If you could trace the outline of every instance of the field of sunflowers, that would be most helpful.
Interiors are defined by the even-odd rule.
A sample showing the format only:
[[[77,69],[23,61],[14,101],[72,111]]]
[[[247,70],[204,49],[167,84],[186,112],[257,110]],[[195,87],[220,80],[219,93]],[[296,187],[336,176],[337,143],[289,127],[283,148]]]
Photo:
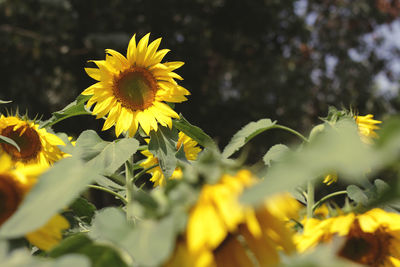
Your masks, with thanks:
[[[371,114],[360,114],[355,110],[330,108],[318,124],[308,133],[301,133],[269,118],[248,123],[236,132],[227,146],[221,149],[210,136],[175,111],[175,104],[188,100],[190,92],[178,83],[183,78],[176,72],[185,63],[178,61],[162,62],[169,49],[159,49],[161,38],[153,40],[149,33],[142,38],[132,37],[125,55],[110,49],[105,50],[105,60],[90,60],[85,71],[93,80],[93,85],[84,90],[73,102],[47,120],[40,120],[13,112],[1,112],[0,124],[0,266],[83,266],[107,267],[112,266],[233,266],[400,266],[400,183],[400,117],[380,121]],[[95,130],[87,129],[75,140],[64,133],[54,132],[51,127],[62,120],[82,115],[92,115],[104,122],[103,130],[115,129],[115,141],[104,141]],[[267,138],[270,130],[286,132],[297,137],[297,143],[289,145],[279,144],[266,148],[265,155],[255,165],[246,165],[243,147],[254,138]],[[84,194],[89,190],[101,190],[115,198],[116,206],[97,209]],[[346,189],[325,194],[318,193],[319,189],[332,186],[337,183],[347,183]],[[1,100],[1,106],[6,107],[9,99]]]

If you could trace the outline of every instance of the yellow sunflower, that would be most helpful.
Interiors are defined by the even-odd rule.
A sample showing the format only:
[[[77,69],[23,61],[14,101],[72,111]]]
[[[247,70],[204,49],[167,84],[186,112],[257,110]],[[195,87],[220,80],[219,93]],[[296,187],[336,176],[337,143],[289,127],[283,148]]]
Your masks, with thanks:
[[[223,175],[218,183],[213,185],[205,185],[201,191],[197,203],[191,208],[185,234],[178,241],[174,253],[165,266],[254,266],[254,261],[256,266],[276,266],[280,260],[278,251],[289,253],[295,250],[292,238],[292,232],[286,224],[288,216],[292,213],[282,213],[270,208],[274,200],[279,200],[281,207],[287,210],[282,201],[284,197],[276,197],[266,202],[256,209],[239,203],[239,197],[245,188],[257,183],[257,179],[247,170],[241,170],[235,176]],[[253,260],[249,256],[249,251],[254,255]],[[292,201],[288,201],[290,207]]]
[[[201,148],[197,146],[198,143],[186,135],[182,132],[179,132],[179,136],[176,149],[179,150],[182,145],[185,153],[186,159],[192,161],[196,160],[198,154],[201,150]],[[166,183],[166,179],[162,172],[161,168],[158,166],[146,172],[152,174],[152,177],[150,179],[154,184],[154,186],[159,186],[157,185],[164,186]],[[141,153],[148,158],[139,165],[145,169],[150,167],[158,163],[158,159],[148,150],[141,151]],[[180,179],[182,176],[182,171],[178,166],[174,171],[169,179]]]
[[[305,221],[303,233],[296,236],[295,238],[297,246],[299,252],[304,252],[314,247],[320,243],[329,242],[336,236],[343,239],[343,245],[337,252],[338,255],[358,263],[370,266],[400,266],[400,214],[389,212],[377,208],[369,211],[363,214],[357,214],[351,213],[322,220],[312,218]]]
[[[20,118],[17,116],[11,116],[7,117],[1,114],[0,121],[0,135],[5,136],[13,140],[18,144],[20,151],[18,151],[16,147],[5,143],[0,143],[0,152],[8,154],[12,159],[15,162],[26,164],[32,164],[37,163],[49,165],[66,156],[58,147],[60,145],[65,145],[61,139],[55,135],[48,132],[43,128],[39,129],[39,125],[34,122]]]
[[[375,131],[375,130],[380,128],[375,124],[379,124],[383,122],[376,120],[373,119],[373,115],[371,114],[367,114],[369,115],[361,116],[355,116],[356,123],[358,126],[358,130],[360,137],[362,141],[369,144],[372,143],[372,138],[376,138],[378,137]]]
[[[160,37],[148,45],[150,32],[136,44],[135,34],[131,39],[128,46],[126,58],[115,50],[106,49],[106,60],[93,61],[99,68],[85,68],[87,74],[98,82],[83,91],[82,95],[92,95],[88,102],[88,107],[97,103],[93,110],[98,119],[108,114],[102,130],[110,129],[114,124],[117,137],[123,132],[127,131],[132,138],[136,132],[139,125],[148,135],[151,130],[157,131],[159,123],[164,126],[172,127],[172,118],[179,118],[178,114],[164,102],[179,103],[188,100],[185,96],[190,94],[188,90],[177,84],[175,79],[182,80],[181,76],[173,72],[184,64],[183,62],[171,62],[161,63],[164,56],[168,53],[169,49],[157,50],[161,41]]]
[[[17,210],[24,197],[34,185],[36,182],[38,177],[48,166],[39,164],[31,165],[19,165],[18,167],[14,168],[10,157],[6,154],[2,154],[0,157],[0,197],[1,201],[0,206],[0,226]],[[59,243],[62,238],[62,231],[69,228],[69,222],[62,216],[57,214],[50,219],[43,227],[25,235],[29,242],[43,250],[49,250]]]

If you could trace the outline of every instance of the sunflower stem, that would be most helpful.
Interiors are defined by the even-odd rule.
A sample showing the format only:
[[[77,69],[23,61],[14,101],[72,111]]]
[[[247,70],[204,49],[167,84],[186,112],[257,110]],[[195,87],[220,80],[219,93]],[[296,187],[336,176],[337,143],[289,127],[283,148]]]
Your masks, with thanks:
[[[314,199],[315,189],[313,181],[308,181],[307,188],[307,218],[312,218],[313,216]]]
[[[133,209],[132,205],[134,188],[133,183],[133,170],[134,169],[130,168],[130,163],[134,161],[132,155],[125,164],[125,168],[126,188],[126,197],[127,201],[126,206],[126,215],[128,223],[133,224],[135,223],[135,216],[133,213]]]
[[[307,143],[310,141],[307,138],[300,133],[295,130],[292,129],[288,127],[281,125],[277,124],[272,127],[272,128],[281,129],[289,132],[297,136],[305,142]]]
[[[315,203],[312,209],[314,211],[322,204],[329,199],[336,196],[340,195],[347,194],[347,191],[345,190],[341,191],[338,191],[325,196]]]
[[[107,188],[101,186],[93,185],[88,185],[88,187],[94,189],[103,191],[115,196],[116,197],[121,200],[124,204],[127,204],[127,199],[122,196],[119,194]]]

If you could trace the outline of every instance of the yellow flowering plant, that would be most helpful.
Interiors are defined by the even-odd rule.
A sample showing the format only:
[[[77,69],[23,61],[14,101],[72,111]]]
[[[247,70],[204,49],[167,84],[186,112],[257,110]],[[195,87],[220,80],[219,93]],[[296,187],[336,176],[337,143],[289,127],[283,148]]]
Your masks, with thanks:
[[[370,114],[363,116],[353,111],[330,109],[327,116],[306,135],[268,118],[248,123],[235,134],[223,149],[200,128],[192,124],[179,112],[179,103],[185,102],[190,94],[178,72],[183,65],[181,61],[163,61],[170,49],[159,49],[162,40],[147,34],[138,39],[135,34],[127,44],[126,54],[106,48],[104,60],[90,60],[84,70],[95,82],[87,88],[70,104],[45,121],[30,119],[26,116],[0,114],[0,266],[14,262],[20,256],[26,267],[40,263],[74,266],[323,266],[328,258],[331,266],[353,266],[357,264],[372,266],[400,266],[400,216],[397,203],[399,196],[400,119],[395,117],[382,122]],[[66,119],[89,114],[103,122],[102,131],[111,129],[112,140],[104,140],[94,129],[85,129],[74,140],[64,133],[54,133],[52,126]],[[290,144],[277,144],[265,149],[265,155],[255,164],[250,164],[242,150],[254,138],[264,138],[270,130],[287,132],[297,140]],[[91,196],[95,190],[109,195],[114,203],[111,207],[97,208]]]

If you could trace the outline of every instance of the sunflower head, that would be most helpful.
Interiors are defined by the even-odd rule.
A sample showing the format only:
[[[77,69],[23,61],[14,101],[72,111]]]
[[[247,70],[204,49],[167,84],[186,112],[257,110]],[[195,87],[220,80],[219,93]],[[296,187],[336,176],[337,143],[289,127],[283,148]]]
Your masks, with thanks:
[[[56,146],[60,145],[64,145],[64,142],[57,136],[48,132],[44,129],[39,129],[39,125],[31,121],[23,119],[17,116],[12,116],[6,117],[1,114],[0,121],[0,135],[10,138],[16,142],[20,149],[19,152],[17,148],[9,144],[3,143],[0,144],[0,151],[9,155],[13,160],[15,162],[26,164],[37,163],[46,164],[50,164],[64,157],[66,155]]]
[[[400,238],[399,234],[400,227],[399,223],[400,219],[400,215],[396,213],[391,213],[377,208],[362,214],[357,214],[351,213],[322,220],[318,220],[313,218],[307,220],[304,225],[304,229],[303,233],[296,236],[297,247],[300,252],[307,250],[319,244],[332,241],[333,237],[337,236],[343,239],[343,245],[337,252],[338,255],[358,263],[370,266],[399,266],[392,262],[400,263],[400,255],[397,251],[400,243]]]
[[[98,68],[85,68],[87,74],[98,82],[83,91],[82,95],[92,95],[88,102],[88,106],[95,105],[93,112],[98,118],[108,115],[102,130],[106,130],[115,125],[115,132],[118,137],[123,132],[128,132],[129,136],[134,136],[139,126],[148,134],[152,130],[158,131],[158,123],[164,126],[172,127],[172,118],[179,118],[178,114],[165,103],[178,103],[187,100],[185,96],[191,94],[186,89],[176,83],[175,79],[183,80],[180,76],[172,71],[182,66],[184,62],[174,62],[160,63],[169,50],[167,49],[158,50],[162,38],[157,39],[149,44],[149,33],[136,44],[135,34],[129,43],[126,57],[111,49],[106,49],[106,60],[94,61]]]
[[[224,174],[218,183],[204,186],[201,191],[197,202],[190,211],[185,236],[178,243],[174,254],[168,262],[167,266],[253,266],[255,262],[257,266],[276,266],[279,262],[279,251],[291,252],[295,249],[292,240],[292,233],[285,223],[287,212],[283,217],[281,212],[270,210],[270,205],[274,200],[270,203],[266,203],[255,209],[249,206],[242,205],[239,201],[239,197],[245,188],[255,184],[257,180],[248,170],[242,170],[233,175]],[[275,196],[275,200],[284,200],[287,196]]]

